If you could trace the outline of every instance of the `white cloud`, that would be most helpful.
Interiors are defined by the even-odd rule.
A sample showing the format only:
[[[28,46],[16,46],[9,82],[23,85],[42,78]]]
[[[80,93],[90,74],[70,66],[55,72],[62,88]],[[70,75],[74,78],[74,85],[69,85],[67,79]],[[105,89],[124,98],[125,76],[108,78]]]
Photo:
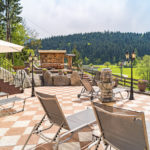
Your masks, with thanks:
[[[22,16],[26,19],[27,25],[31,28],[35,29],[39,33],[40,37],[43,37],[55,35],[63,35],[75,33],[80,33],[96,31],[101,31],[108,30],[112,31],[133,32],[144,32],[149,31],[150,27],[150,20],[148,14],[150,6],[150,2],[147,0],[89,0],[21,0],[23,8]]]

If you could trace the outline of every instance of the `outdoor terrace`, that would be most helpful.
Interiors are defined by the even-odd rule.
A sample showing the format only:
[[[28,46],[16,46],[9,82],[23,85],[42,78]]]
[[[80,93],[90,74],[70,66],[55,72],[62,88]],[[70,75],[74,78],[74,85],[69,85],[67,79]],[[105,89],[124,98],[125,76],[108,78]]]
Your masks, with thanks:
[[[29,97],[26,101],[25,109],[24,112],[18,113],[13,115],[5,116],[1,116],[0,121],[0,150],[21,150],[21,149],[33,127],[35,123],[39,122],[42,117],[44,114],[44,112],[39,102],[36,97],[31,98],[31,89],[29,88],[25,90],[23,94],[18,94],[19,97]],[[78,102],[77,94],[79,94],[82,88],[81,86],[61,86],[57,87],[52,86],[50,87],[36,87],[35,90],[38,91],[45,93],[52,94],[56,94],[63,111],[66,116],[85,109],[88,107],[91,107],[90,102],[87,98],[84,98],[79,101]],[[139,94],[135,94],[135,100],[131,101],[124,100],[124,101],[118,101],[115,105],[126,109],[130,109],[138,111],[144,111],[146,121],[150,122],[150,101],[149,96]],[[61,150],[77,150],[79,149],[92,140],[92,129],[96,127],[94,125],[92,128],[88,127],[84,129],[79,131],[77,135],[76,133],[71,140],[66,143],[61,144],[59,148]],[[46,143],[46,145],[42,139],[41,138],[40,140],[38,136],[34,135],[33,135],[25,149],[35,148],[38,144],[42,144],[36,149],[41,150],[47,150],[51,149],[51,144]],[[54,136],[55,129],[55,127],[53,130],[47,131],[44,133],[50,137]],[[18,103],[15,108],[18,109],[21,105],[21,103]],[[103,145],[101,145],[99,149],[103,149]],[[148,130],[148,135],[150,139],[150,133]],[[3,115],[6,114],[5,112]],[[119,96],[118,99],[119,100]],[[2,115],[2,111],[1,114]]]

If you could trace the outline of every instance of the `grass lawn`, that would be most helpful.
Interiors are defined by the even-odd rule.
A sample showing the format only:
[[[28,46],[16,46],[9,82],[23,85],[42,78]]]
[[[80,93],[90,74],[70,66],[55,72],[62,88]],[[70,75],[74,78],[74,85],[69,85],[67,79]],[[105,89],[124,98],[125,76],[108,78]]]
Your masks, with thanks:
[[[121,75],[121,71],[119,66],[112,65],[108,67],[112,70],[112,73],[117,75]],[[123,67],[122,71],[123,75],[127,75],[130,79],[131,75],[131,68],[125,68]],[[133,68],[133,78],[136,79],[140,79],[140,78],[137,73],[136,70],[136,68]],[[106,66],[102,65],[94,65],[94,67],[100,67],[98,69],[99,71],[104,68],[106,68]]]

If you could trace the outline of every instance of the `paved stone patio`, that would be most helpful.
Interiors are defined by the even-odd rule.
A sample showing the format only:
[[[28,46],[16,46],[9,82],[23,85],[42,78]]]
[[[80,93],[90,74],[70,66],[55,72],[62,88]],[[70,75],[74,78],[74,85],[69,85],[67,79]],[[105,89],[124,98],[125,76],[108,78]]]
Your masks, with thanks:
[[[25,111],[23,112],[12,115],[0,117],[0,150],[21,150],[21,149],[33,127],[35,123],[39,122],[42,117],[44,114],[44,112],[39,102],[36,97],[32,98],[30,97],[31,93],[31,89],[29,88],[30,89],[25,89],[25,90],[24,94],[19,94],[16,96],[29,98],[26,100]],[[78,102],[77,94],[79,94],[82,88],[81,86],[60,86],[58,87],[38,87],[34,90],[39,91],[45,93],[56,95],[64,113],[66,116],[85,109],[90,106],[90,101],[86,98],[84,98],[79,101]],[[118,101],[116,105],[116,106],[139,111],[144,111],[145,113],[146,121],[150,122],[150,96],[143,95],[139,94],[135,94],[135,100],[133,101]],[[75,134],[71,140],[66,143],[60,145],[59,150],[78,150],[86,144],[90,142],[92,139],[92,128],[88,127],[84,129]],[[49,150],[51,146],[50,144],[44,144],[44,141],[34,134],[27,145],[26,149],[35,149],[35,148],[34,147],[40,144],[41,144],[37,149],[40,150]],[[53,136],[56,129],[56,128],[53,129],[44,133],[50,137],[52,137]],[[16,109],[17,109],[23,104],[20,102],[16,104],[15,110]],[[99,149],[103,149],[103,148],[102,144]]]

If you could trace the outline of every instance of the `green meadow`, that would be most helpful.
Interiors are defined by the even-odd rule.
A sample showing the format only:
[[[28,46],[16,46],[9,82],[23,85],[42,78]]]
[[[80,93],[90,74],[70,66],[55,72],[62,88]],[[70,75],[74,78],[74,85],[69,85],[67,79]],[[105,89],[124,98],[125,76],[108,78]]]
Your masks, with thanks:
[[[121,68],[118,66],[114,65],[110,65],[108,68],[110,68],[112,70],[112,74],[120,75],[121,77]],[[130,78],[131,76],[131,68],[129,67],[130,68],[123,67],[122,70],[122,74],[125,75]],[[136,79],[140,79],[140,77],[138,75],[136,69],[138,68],[133,68],[133,78]],[[98,68],[99,71],[104,68],[107,68],[106,66],[102,65],[94,65],[94,67]]]

